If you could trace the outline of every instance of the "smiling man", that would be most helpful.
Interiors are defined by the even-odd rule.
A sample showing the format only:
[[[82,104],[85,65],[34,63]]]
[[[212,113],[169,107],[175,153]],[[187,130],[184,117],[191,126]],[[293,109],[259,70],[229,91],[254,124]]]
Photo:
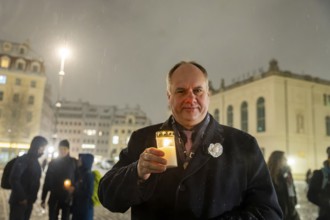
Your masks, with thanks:
[[[141,129],[134,132],[131,137],[127,147],[120,154],[120,160],[101,180],[99,190],[99,197],[102,204],[112,212],[124,212],[131,208],[132,219],[257,219],[281,219],[282,215],[266,164],[255,138],[239,130],[219,124],[208,112],[209,98],[208,78],[206,70],[196,62],[179,62],[169,72],[167,78],[167,95],[172,114],[166,122]],[[178,166],[173,168],[167,167],[167,163],[162,150],[156,148],[155,132],[168,130],[175,132],[175,143]]]

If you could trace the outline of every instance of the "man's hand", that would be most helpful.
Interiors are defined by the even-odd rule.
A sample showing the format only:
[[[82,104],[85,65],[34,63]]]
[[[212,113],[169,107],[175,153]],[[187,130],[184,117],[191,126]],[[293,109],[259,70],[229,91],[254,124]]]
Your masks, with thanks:
[[[156,148],[146,148],[144,152],[140,154],[140,156],[137,167],[138,174],[139,178],[143,180],[147,180],[150,177],[151,173],[161,173],[165,171],[166,169],[166,165],[167,161],[163,158],[164,154],[164,152]]]

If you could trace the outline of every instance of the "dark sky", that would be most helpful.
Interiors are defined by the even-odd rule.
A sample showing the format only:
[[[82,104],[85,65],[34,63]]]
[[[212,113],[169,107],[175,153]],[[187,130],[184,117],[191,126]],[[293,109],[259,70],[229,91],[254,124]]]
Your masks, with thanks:
[[[330,80],[330,0],[325,0],[187,0],[0,0],[0,39],[18,42],[30,41],[30,45],[45,61],[47,75],[56,98],[58,89],[58,72],[60,68],[60,60],[57,49],[66,43],[71,51],[71,57],[66,61],[65,68],[66,73],[61,94],[65,99],[75,101],[80,99],[95,104],[141,107],[155,123],[166,119],[167,102],[165,80],[165,75],[174,64],[182,60],[194,60],[205,66],[215,87],[220,84],[220,79],[224,78],[227,85],[239,79],[258,72],[260,68],[267,70],[269,61],[273,58],[277,59],[282,70],[288,70],[295,73],[307,74],[325,79]]]

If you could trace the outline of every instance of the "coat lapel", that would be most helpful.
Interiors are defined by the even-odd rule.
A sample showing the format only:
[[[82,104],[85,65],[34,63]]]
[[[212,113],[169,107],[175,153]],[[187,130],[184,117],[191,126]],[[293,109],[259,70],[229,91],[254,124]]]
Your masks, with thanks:
[[[224,139],[223,129],[221,125],[220,125],[211,117],[210,123],[208,127],[205,132],[202,143],[201,144],[198,148],[195,155],[194,156],[190,161],[190,162],[185,171],[185,173],[183,179],[187,178],[192,175],[204,166],[209,160],[214,158],[208,153],[208,148],[211,143],[219,143],[223,145]]]

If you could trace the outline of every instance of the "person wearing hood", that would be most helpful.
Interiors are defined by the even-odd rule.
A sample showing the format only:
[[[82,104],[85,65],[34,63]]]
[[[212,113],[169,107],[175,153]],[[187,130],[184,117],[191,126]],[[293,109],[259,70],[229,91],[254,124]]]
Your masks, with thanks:
[[[38,159],[43,153],[48,142],[43,136],[37,136],[32,139],[28,153],[27,153],[20,157],[18,157],[13,166],[9,179],[12,188],[9,200],[10,208],[9,220],[29,220],[33,207],[33,203],[36,201],[38,192],[40,186],[41,168]]]
[[[48,211],[49,220],[57,220],[61,211],[61,220],[70,220],[70,211],[72,203],[72,199],[74,188],[75,181],[77,173],[77,160],[70,156],[70,144],[68,140],[61,140],[58,146],[59,153],[59,157],[55,159],[50,162],[47,170],[45,179],[42,191],[41,200],[41,206],[45,209],[45,201],[48,193],[50,190],[50,195],[48,201],[49,213]]]
[[[92,167],[94,160],[94,155],[85,153],[87,154],[79,154],[79,158],[78,179],[75,186],[74,197],[72,216],[72,220],[93,220],[93,215],[94,211],[92,198],[94,189],[94,177],[92,173]]]
[[[317,219],[318,220],[329,220],[330,218],[330,146],[326,148],[326,152],[328,157],[323,163],[323,168],[315,170],[310,180],[309,188],[308,189],[307,196],[308,200],[319,207],[319,215]]]

